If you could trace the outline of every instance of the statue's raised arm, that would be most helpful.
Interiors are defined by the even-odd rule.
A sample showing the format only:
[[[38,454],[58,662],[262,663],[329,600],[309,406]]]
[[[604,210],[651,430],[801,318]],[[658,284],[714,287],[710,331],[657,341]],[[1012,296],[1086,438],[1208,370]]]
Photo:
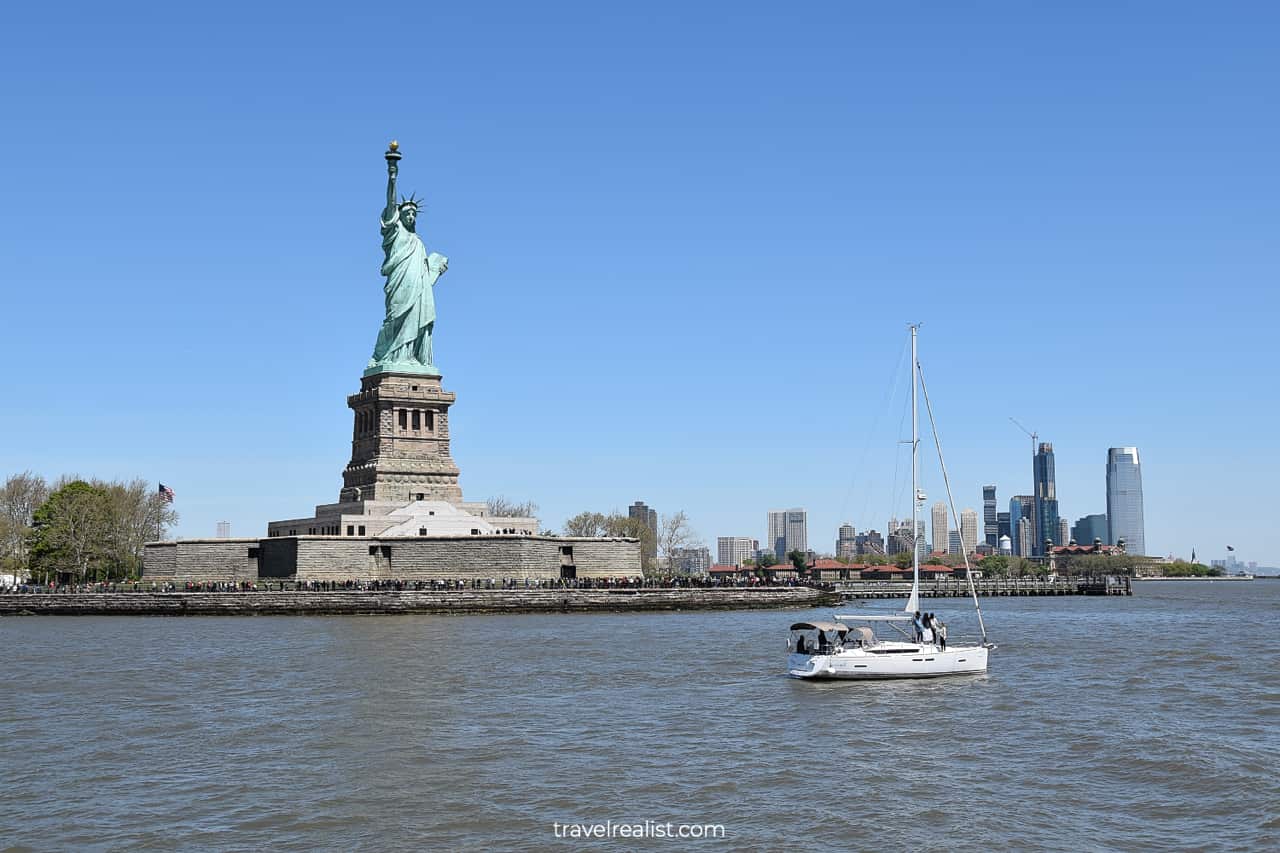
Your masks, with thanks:
[[[394,221],[398,212],[396,197],[396,183],[398,172],[398,162],[401,156],[398,151],[398,141],[392,140],[385,155],[388,171],[387,196],[386,205],[382,217],[384,224]]]

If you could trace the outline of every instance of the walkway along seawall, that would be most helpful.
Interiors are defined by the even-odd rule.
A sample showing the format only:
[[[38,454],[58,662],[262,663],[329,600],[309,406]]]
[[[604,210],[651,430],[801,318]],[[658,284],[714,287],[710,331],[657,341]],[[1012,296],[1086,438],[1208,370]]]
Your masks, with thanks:
[[[659,611],[721,609],[800,608],[837,605],[841,599],[840,593],[799,586],[792,587],[716,588],[397,590],[162,592],[109,592],[0,594],[0,616],[27,615],[285,615],[332,614],[366,615],[415,613],[420,614]]]

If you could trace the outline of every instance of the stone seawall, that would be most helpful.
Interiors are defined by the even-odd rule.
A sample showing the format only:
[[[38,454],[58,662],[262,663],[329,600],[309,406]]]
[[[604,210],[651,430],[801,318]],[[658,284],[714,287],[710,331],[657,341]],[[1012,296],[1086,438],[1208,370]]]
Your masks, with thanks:
[[[838,605],[840,594],[803,587],[748,588],[459,590],[447,591],[409,591],[157,592],[0,594],[0,616],[29,615],[179,615],[436,614],[564,612],[607,612],[661,610],[794,608]]]

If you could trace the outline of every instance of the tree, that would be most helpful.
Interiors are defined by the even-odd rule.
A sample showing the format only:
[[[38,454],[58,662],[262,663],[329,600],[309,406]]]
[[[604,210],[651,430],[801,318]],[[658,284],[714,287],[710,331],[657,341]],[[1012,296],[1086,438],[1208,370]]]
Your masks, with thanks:
[[[94,481],[90,484],[103,490],[106,496],[107,548],[107,572],[110,577],[140,576],[146,542],[163,539],[167,528],[176,523],[178,516],[171,504],[145,481],[136,479],[128,483]]]
[[[766,568],[777,564],[777,559],[773,552],[767,551],[761,553],[756,564],[762,568]]]
[[[30,568],[29,540],[32,530],[33,516],[36,510],[48,497],[49,487],[42,477],[27,471],[8,477],[0,491],[0,564],[7,573],[11,573],[25,579]]]
[[[128,482],[87,481],[63,477],[59,479],[53,491],[33,514],[30,536],[32,570],[47,579],[59,574],[69,574],[78,580],[123,578],[140,574],[146,542],[164,538],[166,529],[177,522],[177,513],[169,503],[145,481],[138,479]]]
[[[904,551],[895,555],[893,559],[894,565],[900,568],[910,568],[913,564],[913,559],[912,552],[908,551]]]
[[[803,574],[807,569],[807,555],[797,549],[788,552],[787,557],[791,564],[798,572]]]
[[[518,502],[508,500],[502,495],[487,498],[486,505],[486,512],[489,517],[509,517],[524,518],[537,516],[538,505],[532,501]]]
[[[670,515],[663,515],[660,521],[657,542],[660,554],[666,564],[668,571],[674,571],[676,567],[676,551],[691,547],[697,544],[698,540],[697,535],[689,524],[686,514],[682,510]]]
[[[1005,576],[1009,571],[1009,565],[1010,561],[1008,557],[1004,555],[991,555],[978,562],[977,567],[984,575],[995,576]]]
[[[564,535],[574,537],[595,537],[604,536],[607,519],[603,514],[589,511],[584,511],[565,521],[564,528]]]
[[[33,515],[31,554],[33,567],[47,579],[59,573],[68,573],[82,581],[88,579],[91,568],[100,569],[109,538],[108,499],[106,490],[77,479],[55,490]]]

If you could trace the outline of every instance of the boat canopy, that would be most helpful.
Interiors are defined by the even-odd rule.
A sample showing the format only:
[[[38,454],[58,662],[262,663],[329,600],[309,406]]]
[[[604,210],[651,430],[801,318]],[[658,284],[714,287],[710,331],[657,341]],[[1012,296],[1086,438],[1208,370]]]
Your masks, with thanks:
[[[815,621],[811,622],[801,622],[793,624],[790,629],[791,631],[808,630],[831,631],[842,631],[847,632],[849,629],[847,625],[837,622]]]

